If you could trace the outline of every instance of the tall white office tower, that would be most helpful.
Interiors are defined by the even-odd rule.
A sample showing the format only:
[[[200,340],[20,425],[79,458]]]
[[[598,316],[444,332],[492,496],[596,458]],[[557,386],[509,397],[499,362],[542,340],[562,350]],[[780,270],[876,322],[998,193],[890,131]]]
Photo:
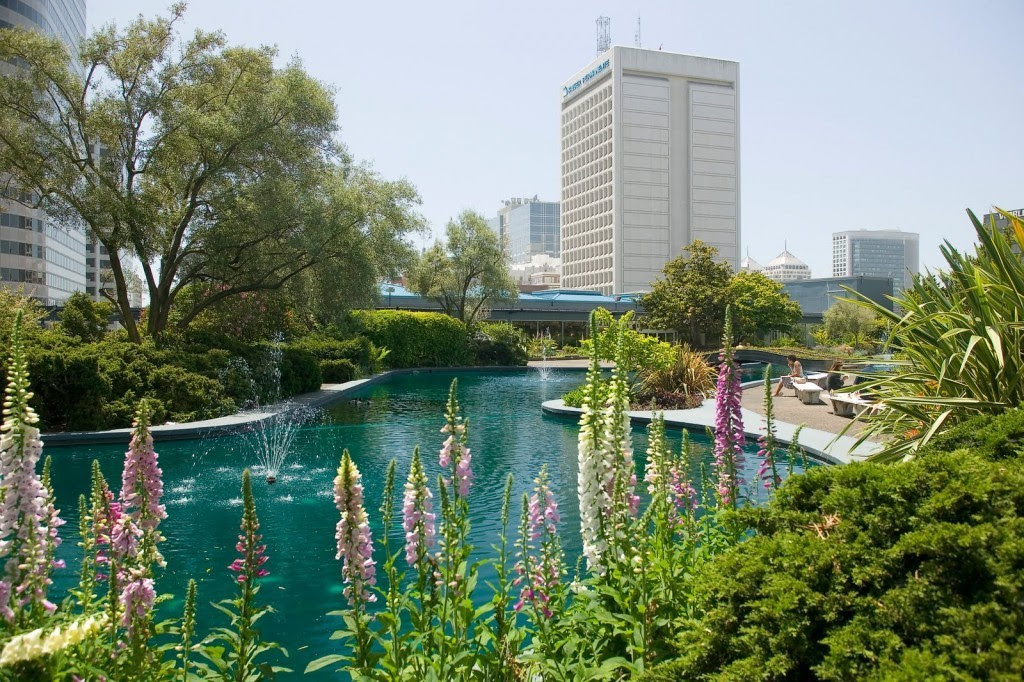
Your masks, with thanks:
[[[606,51],[563,85],[561,92],[561,237],[562,287],[595,290],[605,294],[646,291],[662,273],[663,265],[696,239],[717,247],[720,258],[738,269],[740,258],[739,93],[738,62],[618,46]]]

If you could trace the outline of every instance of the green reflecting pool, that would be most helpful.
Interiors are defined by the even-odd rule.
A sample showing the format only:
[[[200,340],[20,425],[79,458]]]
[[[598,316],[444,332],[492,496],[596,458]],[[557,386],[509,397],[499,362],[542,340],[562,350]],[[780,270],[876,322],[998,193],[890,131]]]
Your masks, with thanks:
[[[335,561],[334,529],[338,516],[333,504],[332,482],[343,448],[349,450],[363,474],[367,504],[376,538],[381,531],[378,512],[385,470],[390,459],[397,459],[401,488],[414,445],[421,444],[429,479],[436,480],[444,406],[451,378],[459,378],[459,398],[469,422],[469,439],[476,478],[472,491],[473,541],[483,556],[497,539],[502,491],[507,474],[515,475],[514,501],[532,486],[532,477],[547,463],[563,517],[563,537],[570,567],[580,552],[576,491],[577,430],[574,421],[542,414],[540,402],[558,397],[583,381],[582,372],[553,371],[548,381],[541,381],[536,371],[518,372],[421,373],[395,377],[364,389],[328,408],[321,422],[301,428],[276,484],[270,485],[254,476],[254,493],[270,559],[260,598],[278,611],[261,621],[264,636],[285,646],[291,655],[288,665],[300,672],[311,659],[338,651],[338,644],[327,639],[340,622],[325,613],[342,607],[340,564]],[[201,605],[232,594],[232,575],[225,569],[232,560],[241,511],[240,484],[242,469],[256,465],[250,441],[241,435],[203,440],[156,443],[164,476],[168,517],[162,527],[168,541],[162,546],[169,566],[158,578],[158,591],[174,593],[176,600],[166,606],[166,615],[179,615],[188,577],[197,578]],[[90,464],[96,458],[113,489],[119,490],[122,461],[125,445],[45,449],[54,459],[54,488],[66,525],[60,529],[64,541],[59,552],[70,568],[54,572],[59,594],[77,581],[77,497],[88,492]],[[199,632],[226,622],[210,607],[200,611]],[[642,473],[646,440],[644,430],[636,428],[634,441],[638,465]],[[756,471],[755,447],[748,447],[747,478]],[[701,434],[694,438],[706,461],[711,461],[706,438]],[[389,531],[396,544],[403,538],[398,521]],[[681,433],[669,430],[671,446],[679,447]],[[318,679],[333,679],[329,672]]]

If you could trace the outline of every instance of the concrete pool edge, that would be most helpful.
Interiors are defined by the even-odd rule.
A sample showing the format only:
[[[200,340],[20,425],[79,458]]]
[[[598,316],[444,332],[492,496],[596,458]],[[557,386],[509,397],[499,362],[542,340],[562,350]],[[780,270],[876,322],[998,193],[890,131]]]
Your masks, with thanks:
[[[206,420],[183,423],[171,423],[150,427],[154,438],[161,441],[200,439],[206,437],[231,435],[245,430],[248,426],[270,418],[287,408],[297,406],[313,408],[326,406],[341,399],[355,391],[396,376],[426,373],[474,373],[494,371],[507,372],[525,372],[538,370],[533,366],[481,366],[477,367],[444,367],[406,368],[391,370],[367,377],[338,384],[323,384],[319,390],[294,396],[291,400],[256,410],[250,410]],[[45,446],[58,447],[123,443],[127,445],[131,437],[132,427],[111,430],[43,433],[41,437]],[[552,367],[560,371],[580,371],[573,367]]]
[[[805,427],[800,434],[799,444],[810,457],[831,464],[845,464],[863,460],[882,447],[878,443],[865,442],[855,449],[856,438],[849,436],[841,436],[825,431]],[[664,410],[666,425],[703,431],[708,427],[713,428],[715,421],[715,399],[706,399],[700,407],[686,410]],[[746,436],[756,439],[766,431],[766,422],[763,416],[743,407],[742,412]],[[541,407],[545,413],[562,417],[578,417],[583,410],[565,405],[561,399],[544,401]],[[775,420],[776,434],[778,442],[788,445],[792,440],[797,425]],[[654,413],[650,411],[629,411],[630,418],[635,423],[645,424],[650,422]],[[756,423],[756,429],[750,428]]]

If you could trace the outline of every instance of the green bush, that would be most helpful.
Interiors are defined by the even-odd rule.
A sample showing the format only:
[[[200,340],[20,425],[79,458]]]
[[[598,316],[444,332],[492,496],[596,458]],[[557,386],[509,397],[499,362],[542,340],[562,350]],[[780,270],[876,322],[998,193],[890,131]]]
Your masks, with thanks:
[[[92,342],[101,340],[107,332],[108,320],[114,309],[113,304],[106,302],[94,302],[85,292],[76,292],[66,300],[59,314],[60,327],[67,334],[84,342]]]
[[[564,394],[562,398],[565,405],[569,407],[582,408],[586,385],[584,384]],[[602,404],[607,397],[609,384],[607,380],[602,380],[599,387]]]
[[[112,381],[103,371],[98,356],[86,347],[76,349],[46,350],[39,348],[31,349],[29,355],[29,368],[34,395],[33,404],[40,416],[40,427],[44,430],[94,430],[108,428],[104,416],[104,404],[112,392]]]
[[[176,366],[167,365],[156,368],[150,377],[151,386],[154,394],[168,409],[170,420],[177,422],[187,422],[212,418],[235,411],[235,404],[229,399],[224,397],[220,384],[216,381]]]
[[[472,347],[477,365],[516,366],[525,365],[528,359],[526,335],[519,329],[507,322],[491,322],[477,325],[477,333],[472,340]]]
[[[771,503],[739,515],[757,534],[711,562],[693,582],[695,618],[679,623],[678,660],[655,669],[649,679],[696,680],[1016,679],[1024,656],[1024,535],[1024,416],[1017,409],[997,418],[983,418],[943,435],[915,461],[887,466],[869,463],[817,468],[788,480]],[[950,453],[936,446],[968,446]]]
[[[352,312],[352,325],[371,340],[376,347],[387,347],[390,351],[384,362],[389,368],[447,366],[459,366],[471,364],[472,356],[466,326],[455,318],[439,313],[386,310],[364,310]]]
[[[356,367],[367,371],[371,370],[374,351],[373,345],[368,337],[362,336],[341,340],[319,334],[305,337],[296,341],[293,346],[312,353],[319,361],[330,360],[348,360]]]
[[[280,372],[281,370],[281,396],[284,397],[319,390],[323,382],[317,358],[311,353],[305,350],[291,346],[285,346],[282,350]]]
[[[355,379],[358,375],[358,369],[349,359],[334,359],[330,360],[320,360],[319,365],[323,383],[343,383]]]

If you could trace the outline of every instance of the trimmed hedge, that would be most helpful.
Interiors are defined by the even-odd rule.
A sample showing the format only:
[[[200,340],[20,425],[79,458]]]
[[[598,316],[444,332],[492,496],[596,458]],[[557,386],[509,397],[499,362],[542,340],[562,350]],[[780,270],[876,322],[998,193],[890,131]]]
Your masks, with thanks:
[[[343,383],[355,379],[358,374],[358,369],[349,359],[337,359],[333,360],[320,360],[319,365],[322,377],[324,383]]]
[[[981,417],[948,432],[913,462],[891,465],[867,463],[817,468],[787,481],[770,504],[738,515],[757,534],[709,563],[695,578],[692,607],[699,616],[679,623],[678,659],[652,669],[650,680],[738,680],[1018,679],[1024,655],[1024,414],[1018,408],[995,418]]]
[[[419,367],[442,367],[470,365],[473,357],[465,324],[458,320],[442,313],[389,310],[361,310],[350,313],[353,325],[378,347],[387,347],[390,351],[384,362],[390,368]]]
[[[370,371],[373,358],[373,345],[368,337],[362,336],[341,340],[327,336],[316,334],[296,340],[292,345],[297,348],[310,352],[321,362],[321,367],[323,367],[322,361],[348,360],[354,367]]]

